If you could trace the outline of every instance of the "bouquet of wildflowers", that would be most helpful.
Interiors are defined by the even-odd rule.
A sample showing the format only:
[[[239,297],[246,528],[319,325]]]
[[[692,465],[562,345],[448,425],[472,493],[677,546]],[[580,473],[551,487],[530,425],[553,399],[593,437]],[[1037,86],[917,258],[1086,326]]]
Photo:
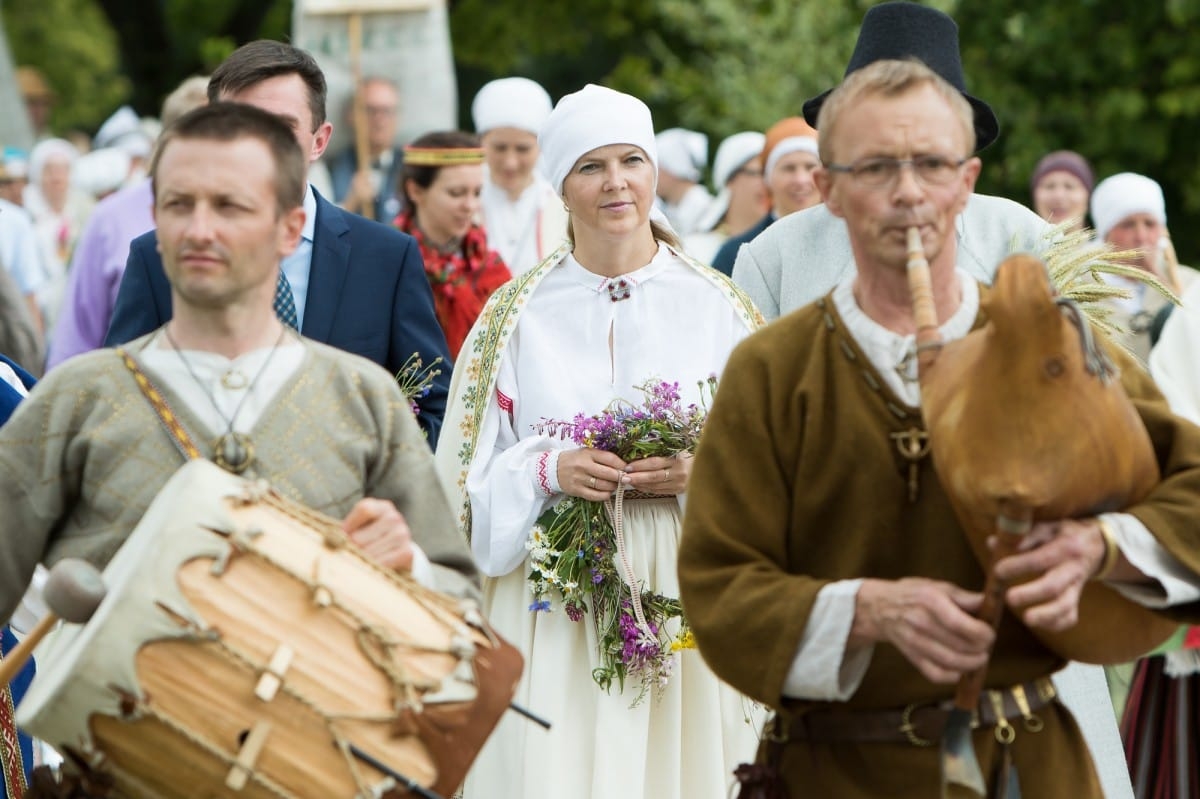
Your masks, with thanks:
[[[441,373],[439,366],[442,360],[440,356],[428,365],[424,364],[419,354],[414,352],[406,360],[396,376],[397,383],[402,392],[409,402],[413,415],[417,416],[420,411],[418,401],[428,395],[432,389],[434,381]]]
[[[662,688],[674,670],[674,652],[695,646],[678,600],[648,591],[632,574],[620,532],[623,487],[619,487],[615,499],[602,503],[567,496],[539,518],[527,542],[531,564],[529,577],[533,598],[531,612],[550,612],[558,602],[572,622],[582,622],[589,612],[598,634],[600,666],[593,671],[593,679],[607,691],[615,681],[622,691],[627,678],[637,679],[640,689],[634,704],[642,700],[650,687]],[[677,384],[651,380],[637,387],[645,399],[637,405],[618,399],[598,415],[577,414],[572,421],[543,420],[537,430],[569,439],[579,446],[610,451],[627,462],[655,456],[674,456],[695,450],[716,383],[715,375],[700,383],[702,403],[683,406]]]

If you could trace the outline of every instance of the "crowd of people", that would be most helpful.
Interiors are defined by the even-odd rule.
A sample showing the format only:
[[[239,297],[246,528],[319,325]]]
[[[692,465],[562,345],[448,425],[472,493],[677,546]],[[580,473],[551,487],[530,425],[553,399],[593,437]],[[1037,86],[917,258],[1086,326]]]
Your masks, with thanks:
[[[918,3],[885,2],[867,11],[843,81],[762,131],[740,131],[719,143],[710,170],[708,137],[680,127],[657,131],[644,101],[592,84],[557,100],[524,76],[489,81],[471,103],[473,130],[430,131],[403,145],[397,138],[403,97],[387,76],[364,77],[351,121],[363,127],[354,147],[332,154],[324,73],[309,53],[278,41],[253,41],[166,98],[157,124],[121,108],[87,144],[51,136],[43,113],[54,94],[33,71],[21,83],[41,138],[28,155],[6,151],[0,170],[0,379],[0,597],[5,652],[28,628],[42,565],[70,556],[106,564],[178,465],[202,457],[341,520],[348,536],[380,564],[450,594],[480,599],[486,617],[527,659],[515,701],[555,718],[549,732],[509,715],[481,749],[462,791],[466,799],[584,796],[606,799],[722,799],[737,782],[748,796],[931,796],[946,777],[939,747],[959,682],[986,668],[973,742],[990,796],[1200,798],[1200,615],[1200,386],[1194,353],[1200,280],[1174,257],[1162,188],[1152,177],[1123,171],[1099,180],[1084,154],[1049,152],[1031,173],[1029,206],[973,191],[1001,125],[988,103],[968,93],[953,19]],[[1118,332],[1103,348],[1151,439],[1160,482],[1132,507],[1098,507],[1083,519],[1038,519],[1021,550],[992,562],[975,554],[925,443],[917,325],[907,276],[915,237],[929,268],[939,341],[954,342],[987,323],[996,266],[1013,251],[1043,253],[1058,240],[1087,230],[1124,265],[1105,273],[1102,320]],[[1042,635],[1105,619],[1077,618],[1082,591],[1097,582],[1174,623],[1177,632],[1138,662],[1100,666],[1069,662]],[[10,748],[13,697],[0,695],[0,753],[7,797],[22,796],[31,750]],[[984,576],[993,569],[1010,581],[1000,622],[982,618]],[[639,446],[620,449],[621,425],[649,425]],[[401,389],[416,363],[427,377],[414,395]],[[685,416],[691,437],[672,445]],[[19,700],[33,666],[11,688]]]

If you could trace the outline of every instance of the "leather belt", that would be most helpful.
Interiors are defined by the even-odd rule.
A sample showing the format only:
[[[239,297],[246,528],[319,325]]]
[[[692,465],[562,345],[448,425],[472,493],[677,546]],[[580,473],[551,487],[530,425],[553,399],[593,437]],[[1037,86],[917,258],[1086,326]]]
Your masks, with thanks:
[[[787,720],[776,716],[768,735],[778,742],[799,741],[818,743],[906,743],[916,746],[932,746],[940,740],[953,706],[951,700],[936,704],[912,704],[902,709],[877,711],[857,710],[814,710]],[[972,726],[997,727],[997,736],[1003,740],[1015,734],[1009,720],[1021,719],[1026,729],[1034,733],[1042,728],[1042,721],[1034,712],[1052,703],[1058,694],[1048,676],[1006,689],[984,691]]]

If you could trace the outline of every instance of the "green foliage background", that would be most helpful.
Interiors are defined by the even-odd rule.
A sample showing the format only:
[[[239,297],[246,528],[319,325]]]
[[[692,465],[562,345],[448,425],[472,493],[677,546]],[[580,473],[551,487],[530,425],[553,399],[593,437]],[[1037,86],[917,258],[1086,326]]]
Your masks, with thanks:
[[[1029,202],[1028,177],[1038,157],[1052,149],[1075,148],[1091,159],[1100,177],[1126,170],[1147,173],[1165,186],[1172,234],[1183,259],[1200,263],[1200,172],[1200,52],[1189,33],[1200,20],[1200,0],[1146,0],[1133,8],[1126,0],[1077,0],[1066,4],[1039,0],[927,0],[958,20],[970,91],[993,105],[1003,125],[1000,140],[985,152],[980,190]],[[458,73],[462,126],[470,127],[469,106],[475,91],[490,78],[519,73],[539,80],[556,98],[591,81],[640,95],[652,108],[658,128],[681,125],[709,133],[712,151],[721,138],[740,129],[762,129],[781,117],[798,113],[804,100],[838,82],[869,0],[452,0],[450,16]],[[92,130],[122,101],[131,101],[143,113],[155,113],[163,95],[188,74],[210,69],[237,44],[257,36],[285,37],[291,20],[288,0],[8,0],[2,6],[16,60],[42,67],[61,96],[54,126]]]

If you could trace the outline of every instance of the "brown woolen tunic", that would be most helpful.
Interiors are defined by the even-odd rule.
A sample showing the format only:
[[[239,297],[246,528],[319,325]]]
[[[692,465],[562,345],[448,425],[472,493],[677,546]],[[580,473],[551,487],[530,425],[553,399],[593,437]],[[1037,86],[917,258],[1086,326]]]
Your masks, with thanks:
[[[717,674],[742,692],[791,713],[829,704],[782,698],[782,688],[819,590],[829,582],[860,577],[891,579],[918,576],[947,581],[980,591],[985,575],[971,552],[928,457],[920,463],[918,501],[908,501],[908,465],[889,436],[921,425],[919,410],[906,406],[887,389],[827,299],[785,317],[742,342],[729,361],[694,465],[681,545],[680,578],[682,597],[700,649]],[[1131,509],[1187,566],[1200,572],[1200,429],[1172,416],[1145,373],[1119,354],[1125,385],[1149,429],[1163,472],[1164,480],[1145,502]],[[786,747],[783,768],[794,797],[936,796],[940,785],[938,749],[886,744],[791,744]],[[1068,711],[1057,706],[1039,711],[1046,729],[1030,734],[1018,723],[1013,752],[1026,799],[1101,796],[1085,744]],[[858,691],[845,705],[852,708],[892,709],[951,698],[953,687],[931,684],[891,645],[879,643]],[[1049,674],[1063,665],[1011,615],[1004,615],[987,679],[988,688],[1006,687]],[[985,775],[992,771],[997,749],[991,729],[976,732],[976,744]]]

